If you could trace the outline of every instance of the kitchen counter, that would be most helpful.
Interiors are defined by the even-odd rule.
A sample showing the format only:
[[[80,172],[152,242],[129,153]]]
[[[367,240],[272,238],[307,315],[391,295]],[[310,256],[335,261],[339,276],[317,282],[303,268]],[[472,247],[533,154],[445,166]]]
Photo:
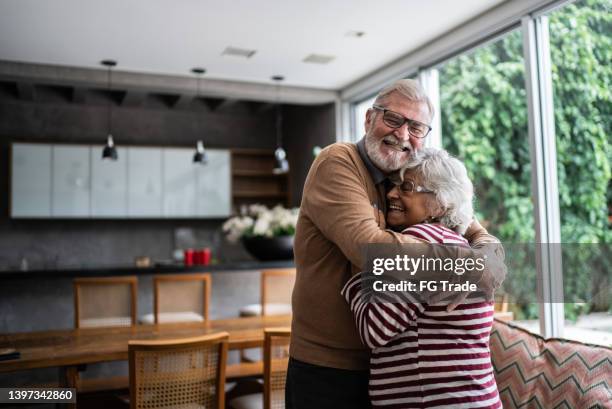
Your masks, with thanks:
[[[16,270],[0,270],[0,279],[22,278],[30,278],[75,277],[117,276],[126,275],[176,274],[180,273],[199,272],[213,272],[234,271],[257,270],[279,268],[290,268],[295,266],[293,260],[285,260],[283,261],[268,261],[264,262],[256,261],[251,261],[217,264],[213,264],[205,266],[185,266],[179,263],[175,264],[159,263],[149,267],[140,267],[124,265],[117,265],[72,267],[29,270],[24,271]]]

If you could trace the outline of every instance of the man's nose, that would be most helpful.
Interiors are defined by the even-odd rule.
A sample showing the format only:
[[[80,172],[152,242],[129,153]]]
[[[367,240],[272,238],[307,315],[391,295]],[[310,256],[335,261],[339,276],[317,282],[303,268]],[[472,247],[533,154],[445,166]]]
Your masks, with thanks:
[[[405,142],[410,142],[411,138],[411,136],[408,130],[408,125],[409,124],[405,123],[403,124],[399,128],[395,128],[393,132],[397,139],[402,141]]]
[[[413,136],[409,133],[407,124],[403,124],[400,128],[396,128],[394,131],[394,135],[395,135],[397,139],[403,143],[409,143],[413,150],[417,151],[421,149],[423,144],[422,140]]]

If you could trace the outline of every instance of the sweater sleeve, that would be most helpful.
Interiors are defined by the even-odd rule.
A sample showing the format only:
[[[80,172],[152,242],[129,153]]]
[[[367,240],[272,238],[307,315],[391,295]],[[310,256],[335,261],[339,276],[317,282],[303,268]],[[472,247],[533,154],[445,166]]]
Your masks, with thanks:
[[[304,190],[301,207],[301,211],[307,215],[327,239],[337,245],[345,256],[356,266],[361,266],[363,261],[363,250],[362,245],[369,243],[420,243],[417,239],[380,228],[375,216],[378,210],[374,208],[369,198],[363,182],[352,159],[343,151],[344,147],[338,146],[329,148],[320,155],[311,168]]]
[[[411,293],[397,292],[375,292],[373,288],[373,282],[381,279],[366,273],[361,273],[351,277],[343,288],[341,292],[353,313],[357,329],[363,344],[372,349],[384,346],[396,336],[404,332],[410,327],[415,325],[418,313],[424,310],[423,304],[411,296]],[[383,282],[390,282],[386,278]]]

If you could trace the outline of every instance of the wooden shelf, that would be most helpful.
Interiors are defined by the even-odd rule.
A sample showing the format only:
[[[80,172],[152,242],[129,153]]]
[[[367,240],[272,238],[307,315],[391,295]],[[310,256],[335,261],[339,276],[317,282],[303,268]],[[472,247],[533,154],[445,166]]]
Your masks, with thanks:
[[[239,177],[266,177],[283,178],[289,176],[286,174],[273,174],[272,170],[268,171],[258,170],[233,170],[232,175]]]
[[[289,195],[283,192],[279,193],[271,193],[256,191],[234,191],[233,196],[237,198],[285,198]]]
[[[279,204],[289,207],[290,201],[290,174],[274,174],[273,169],[275,165],[274,150],[270,149],[232,149],[232,196],[235,208],[240,206],[257,203],[262,203],[268,206]]]
[[[255,149],[237,148],[233,148],[235,149],[231,149],[232,156],[233,155],[256,156],[274,156],[274,149],[268,150],[270,149]]]

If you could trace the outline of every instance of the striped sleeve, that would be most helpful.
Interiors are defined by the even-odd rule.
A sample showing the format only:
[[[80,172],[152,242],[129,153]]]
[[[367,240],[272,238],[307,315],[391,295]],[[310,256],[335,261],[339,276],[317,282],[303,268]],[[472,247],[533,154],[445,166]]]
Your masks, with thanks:
[[[378,276],[373,278],[365,273],[361,273],[352,277],[345,285],[341,292],[349,305],[354,317],[362,343],[371,349],[378,348],[385,345],[397,335],[404,332],[409,328],[415,326],[417,314],[425,309],[423,305],[406,293],[384,292],[374,292],[372,284],[374,280],[379,280]]]

